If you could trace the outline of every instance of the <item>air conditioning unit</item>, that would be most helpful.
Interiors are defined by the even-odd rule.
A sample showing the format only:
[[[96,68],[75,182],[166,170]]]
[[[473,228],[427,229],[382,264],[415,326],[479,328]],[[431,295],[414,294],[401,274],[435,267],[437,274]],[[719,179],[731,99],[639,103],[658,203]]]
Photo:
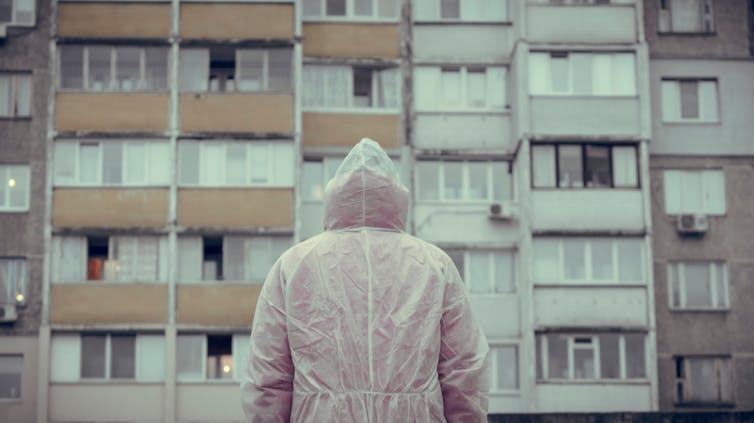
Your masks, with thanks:
[[[513,218],[515,214],[514,208],[512,203],[507,202],[503,203],[494,203],[490,205],[488,217],[492,220],[509,220]]]
[[[6,304],[4,305],[0,305],[0,322],[12,322],[16,321],[17,317],[16,309],[15,305],[11,304]]]
[[[682,234],[702,234],[706,232],[709,226],[707,216],[702,214],[682,214],[677,217],[677,231]]]

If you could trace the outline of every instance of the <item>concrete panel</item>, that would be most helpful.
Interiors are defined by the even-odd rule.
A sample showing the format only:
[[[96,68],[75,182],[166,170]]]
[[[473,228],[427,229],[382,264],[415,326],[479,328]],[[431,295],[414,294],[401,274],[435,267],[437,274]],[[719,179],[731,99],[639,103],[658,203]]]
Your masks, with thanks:
[[[579,327],[622,326],[639,327],[648,325],[647,291],[645,287],[622,287],[613,285],[609,287],[590,286],[586,287],[535,287],[534,294],[534,308],[535,324],[539,327]]]
[[[501,338],[517,338],[520,334],[520,323],[519,297],[515,294],[511,294],[485,295],[478,294],[469,296],[474,315],[488,339]]]
[[[360,22],[361,23],[303,23],[303,55],[309,57],[343,57],[366,58],[400,58],[400,37],[398,24],[381,24]]]
[[[0,420],[7,423],[23,423],[35,421],[36,412],[38,367],[38,341],[37,336],[25,336],[13,335],[11,336],[0,336],[0,354],[23,355],[23,361],[20,398],[12,400],[6,399],[0,401]]]
[[[399,140],[400,116],[389,114],[364,114],[320,113],[304,112],[303,117],[303,146],[308,147],[351,147],[365,137],[369,137],[380,143],[383,148],[395,148],[399,146]]]
[[[50,318],[52,323],[84,324],[125,323],[167,323],[168,289],[167,284],[106,284],[98,282],[76,284],[53,284],[50,288]]]
[[[417,203],[414,207],[414,220],[416,236],[434,243],[446,243],[450,244],[467,243],[494,245],[515,245],[519,238],[519,229],[517,217],[506,221],[490,220],[488,216],[489,210],[489,204],[468,205],[460,204],[458,205],[426,202],[428,203]]]
[[[105,422],[124,421],[150,423],[163,422],[164,389],[161,384],[135,384],[131,383],[123,384],[110,383],[106,384],[98,383],[78,383],[76,384],[51,384],[49,391],[49,413],[51,421],[60,422],[91,422],[98,421]]]
[[[650,68],[650,82],[652,107],[656,112],[652,114],[653,124],[653,139],[649,145],[651,154],[675,154],[704,156],[711,155],[754,155],[754,120],[750,118],[754,109],[754,95],[742,95],[742,93],[754,93],[754,61],[688,60],[667,60],[653,59]],[[665,77],[687,77],[691,78],[708,77],[718,79],[718,99],[720,122],[710,123],[663,123],[662,116],[661,79]]]
[[[293,96],[289,94],[254,94],[228,93],[226,94],[185,94],[180,96],[180,127],[183,132],[206,131],[241,132],[280,132],[289,133],[293,131]]]
[[[178,189],[178,224],[184,226],[225,228],[230,227],[274,227],[293,228],[293,189],[288,188],[250,189],[203,189]]]
[[[167,129],[169,108],[169,95],[152,93],[58,93],[56,99],[56,131],[163,131]]]
[[[644,229],[644,219],[642,193],[639,189],[634,190],[628,189],[534,189],[531,193],[532,229],[537,230],[616,230],[637,231]]]
[[[417,148],[430,149],[488,149],[505,150],[511,152],[516,148],[511,136],[510,122],[511,118],[509,113],[418,113],[415,123],[415,144]]]
[[[261,290],[262,284],[246,284],[212,283],[214,284],[178,285],[177,290],[177,303],[176,322],[184,324],[221,325],[228,326],[250,327],[258,297]]]
[[[176,415],[178,423],[199,422],[239,422],[244,421],[241,405],[240,390],[236,382],[231,383],[214,384],[179,384],[176,388]]]
[[[168,202],[169,191],[165,189],[141,189],[107,188],[90,189],[74,188],[66,189],[58,188],[53,191],[53,208],[52,217],[53,225],[57,227],[158,227],[167,225],[168,213]]]
[[[633,4],[605,6],[558,6],[536,5],[529,4],[527,8],[527,19],[526,28],[528,33],[526,37],[529,41],[536,42],[571,43],[579,42],[594,43],[634,43],[636,39],[636,11]]]
[[[593,412],[634,411],[650,411],[651,403],[651,389],[649,383],[643,384],[633,383],[629,384],[593,383],[544,383],[536,385],[536,411],[541,413],[554,412]]]
[[[639,102],[637,97],[591,97],[569,96],[530,96],[531,107],[530,126],[534,134],[549,135],[605,135],[636,136],[640,134]]]
[[[199,4],[183,3],[180,9],[180,20],[181,38],[186,39],[217,39],[221,40],[258,39],[289,39],[293,37],[294,29],[294,10],[292,4],[254,4],[232,3],[215,3]]]
[[[61,3],[58,7],[58,37],[95,38],[169,38],[171,27],[171,7],[170,3],[156,4],[97,3],[88,2],[84,3]]]
[[[467,25],[461,23],[450,25],[435,25],[429,24],[413,25],[413,45],[414,61],[419,62],[477,62],[481,59],[485,61],[502,62],[509,60],[515,36],[512,25],[479,24]]]
[[[527,409],[527,402],[523,400],[520,395],[504,394],[497,394],[493,392],[489,394],[488,414],[500,413],[504,415],[503,422],[509,421],[510,413],[526,413],[530,410]],[[487,420],[491,422],[494,420]]]

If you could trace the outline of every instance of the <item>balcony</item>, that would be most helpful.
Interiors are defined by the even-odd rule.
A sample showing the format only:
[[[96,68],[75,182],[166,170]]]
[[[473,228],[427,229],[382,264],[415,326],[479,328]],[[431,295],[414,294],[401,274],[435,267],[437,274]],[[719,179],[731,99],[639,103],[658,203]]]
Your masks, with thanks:
[[[182,226],[226,228],[231,227],[237,228],[242,227],[293,228],[293,189],[289,188],[180,188],[178,192],[178,224]]]
[[[642,193],[640,189],[536,189],[532,191],[531,216],[533,230],[545,231],[549,230],[592,231],[640,231],[644,229],[645,221],[644,217]]]
[[[483,112],[479,113],[465,112],[419,112],[415,123],[416,147],[422,149],[492,149],[512,151],[514,144],[510,136],[511,117],[509,113],[495,112]],[[473,132],[468,130],[474,128]]]
[[[400,55],[400,40],[399,27],[397,23],[366,23],[362,22],[354,23],[343,22],[333,23],[319,23],[309,22],[303,24],[303,55],[309,57],[338,57],[361,58],[383,58],[398,59]]]
[[[613,285],[584,287],[580,286],[536,286],[534,292],[534,306],[535,326],[542,327],[642,327],[648,325],[647,317],[648,313],[647,296],[646,288],[642,286],[627,286]]]
[[[169,103],[169,95],[160,93],[58,93],[55,106],[57,131],[165,131],[168,125]]]
[[[366,112],[360,113],[323,113],[307,112],[303,113],[303,147],[338,147],[349,148],[359,142],[363,137],[367,136],[380,143],[383,148],[395,148],[399,146],[399,138],[400,118],[399,114],[373,114]]]
[[[289,133],[293,132],[293,96],[289,94],[204,93],[200,94],[180,94],[180,125],[182,132],[258,132]]]
[[[129,284],[113,284],[98,282],[73,284],[52,284],[50,295],[50,318],[52,323],[75,324],[99,324],[122,323],[128,324],[147,323],[167,323],[168,288],[166,284],[151,283]]]
[[[118,3],[104,2],[100,3],[89,2],[85,3],[61,3],[58,7],[58,36],[74,38],[104,38],[153,39],[157,38],[166,39],[170,37],[171,25],[171,5],[167,3]]]
[[[637,137],[640,133],[639,101],[637,97],[629,96],[530,96],[531,110],[531,125],[533,133],[539,135],[578,135],[585,136],[609,135]]]
[[[540,413],[587,412],[591,413],[598,412],[651,411],[651,388],[649,383],[600,383],[541,383],[536,385],[536,410]]]
[[[162,383],[154,384],[136,384],[132,383],[95,383],[60,384],[52,383],[49,388],[49,417],[51,421],[62,422],[101,421],[122,421],[155,422],[164,420],[164,387]]]
[[[86,188],[56,188],[53,192],[53,204],[52,219],[54,227],[88,227],[92,228],[105,227],[131,228],[136,227],[160,227],[167,224],[168,216],[168,189]]]
[[[414,57],[417,62],[425,61],[434,62],[478,62],[480,57],[493,62],[504,62],[510,57],[515,36],[513,32],[513,26],[501,23],[496,24],[488,23],[482,24],[478,23],[470,24],[457,23],[452,25],[426,23],[414,25],[413,30],[414,43],[413,48]]]
[[[180,8],[180,18],[181,38],[187,39],[228,40],[259,39],[291,39],[294,35],[294,11],[293,4],[249,4],[228,2],[224,3],[217,2],[204,4],[183,2]]]
[[[518,225],[515,215],[510,219],[500,220],[490,219],[489,212],[490,204],[451,204],[439,202],[417,202],[414,206],[414,220],[416,236],[434,243],[445,243],[452,244],[461,242],[497,245],[512,245],[517,243],[518,237]]]
[[[214,325],[244,327],[250,326],[254,313],[254,308],[261,290],[261,284],[244,284],[214,283],[212,284],[182,284],[177,287],[177,307],[176,322],[184,324]]]
[[[571,6],[543,5],[527,4],[526,19],[527,39],[532,42],[575,43],[634,43],[636,39],[636,10],[633,3],[596,6]]]
[[[176,388],[176,416],[178,422],[197,421],[220,421],[227,422],[244,421],[241,405],[241,393],[237,381],[232,380],[227,383],[180,383]],[[209,408],[207,404],[213,404]]]

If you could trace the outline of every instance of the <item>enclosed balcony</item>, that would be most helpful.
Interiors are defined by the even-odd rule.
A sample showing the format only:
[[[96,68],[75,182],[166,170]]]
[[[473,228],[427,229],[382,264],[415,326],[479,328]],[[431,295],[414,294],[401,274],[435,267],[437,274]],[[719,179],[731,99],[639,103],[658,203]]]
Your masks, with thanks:
[[[526,20],[527,40],[531,42],[551,43],[636,43],[636,8],[633,1],[621,2],[611,2],[605,5],[554,5],[541,1],[540,3],[530,2],[526,5]]]

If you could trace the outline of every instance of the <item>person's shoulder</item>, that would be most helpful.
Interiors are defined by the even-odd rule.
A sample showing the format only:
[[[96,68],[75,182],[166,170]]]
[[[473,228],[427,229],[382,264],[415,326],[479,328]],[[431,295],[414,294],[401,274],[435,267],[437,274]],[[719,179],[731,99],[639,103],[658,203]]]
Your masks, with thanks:
[[[420,250],[424,251],[429,261],[438,265],[443,273],[444,273],[447,267],[453,263],[451,258],[444,250],[430,242],[409,234],[404,235],[410,239],[410,242],[414,243]]]

